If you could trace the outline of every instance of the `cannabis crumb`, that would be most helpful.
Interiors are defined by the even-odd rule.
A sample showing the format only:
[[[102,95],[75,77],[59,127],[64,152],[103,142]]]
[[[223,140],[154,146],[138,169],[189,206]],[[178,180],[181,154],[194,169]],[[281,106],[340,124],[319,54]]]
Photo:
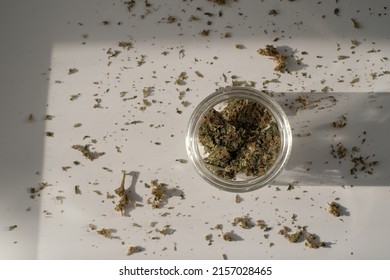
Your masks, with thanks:
[[[71,75],[77,73],[79,70],[76,68],[70,68],[68,71],[68,75]]]
[[[268,14],[272,16],[274,16],[278,15],[278,11],[274,9],[270,9],[272,10],[269,10]]]
[[[229,241],[235,241],[235,238],[233,234],[229,232],[224,232],[222,236],[223,240],[231,242]]]
[[[81,145],[77,144],[76,145],[72,145],[72,148],[76,150],[81,152],[83,156],[92,161],[99,158],[100,157],[106,154],[104,153],[106,152],[95,152],[90,150],[90,144],[85,145]]]
[[[115,192],[120,198],[119,202],[117,204],[114,209],[122,214],[120,215],[123,216],[125,215],[125,207],[126,209],[127,205],[132,204],[132,200],[129,196],[124,186],[125,186],[125,180],[126,174],[123,170],[122,172],[122,178],[121,183],[119,187],[115,189]]]
[[[101,228],[103,229],[97,230],[97,232],[98,234],[110,239],[112,239],[111,230],[106,228]]]
[[[277,63],[274,69],[274,71],[282,72],[284,71],[287,64],[287,57],[280,54],[278,50],[272,45],[266,45],[266,47],[264,49],[260,48],[257,52],[261,55],[270,57]]]
[[[351,18],[352,24],[353,22],[353,27],[357,29],[361,28],[361,27],[360,23],[356,20],[357,19]]]
[[[338,217],[340,216],[340,205],[337,203],[333,201],[334,202],[328,203],[327,209],[328,213],[332,214],[333,216]]]
[[[347,124],[347,119],[345,115],[341,115],[343,116],[340,116],[337,120],[332,122],[332,126],[335,128],[344,128]]]
[[[9,227],[9,231],[11,231],[15,230],[18,226],[16,225],[12,225],[10,226]]]
[[[148,199],[148,203],[152,205],[152,208],[161,208],[164,201],[166,197],[167,188],[167,184],[163,183],[159,183],[157,179],[151,181],[151,191],[152,197]]]
[[[138,253],[142,251],[142,247],[138,246],[132,246],[128,247],[128,249],[126,255],[129,256],[133,254]]]
[[[75,185],[75,186],[74,190],[76,195],[81,195],[82,193],[79,185]]]

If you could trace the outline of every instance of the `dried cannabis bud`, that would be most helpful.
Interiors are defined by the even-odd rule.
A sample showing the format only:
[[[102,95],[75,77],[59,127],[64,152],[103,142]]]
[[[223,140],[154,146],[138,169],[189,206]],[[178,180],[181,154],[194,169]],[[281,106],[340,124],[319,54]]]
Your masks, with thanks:
[[[233,234],[229,232],[227,232],[223,233],[223,236],[222,236],[225,241],[235,241],[234,235]]]
[[[254,226],[253,222],[252,222],[250,217],[246,216],[242,216],[244,217],[237,217],[235,218],[233,223],[231,223],[235,226],[238,225],[243,228],[245,229],[249,229],[253,227],[255,227]]]
[[[330,202],[332,203],[328,203],[327,211],[331,214],[337,217],[341,216],[340,215],[340,209],[339,211],[340,206],[341,205],[339,205],[335,202]]]
[[[104,152],[96,152],[90,151],[89,147],[92,146],[89,144],[85,145],[81,145],[77,144],[76,145],[72,145],[72,148],[79,151],[83,154],[83,156],[92,161],[96,159],[105,154]]]
[[[270,169],[278,157],[280,149],[280,134],[277,125],[269,111],[266,108],[254,101],[246,99],[231,99],[226,102],[226,106],[220,111],[212,109],[205,115],[199,129],[199,140],[207,154],[204,160],[210,171],[223,178],[228,179],[236,179],[236,175],[240,173],[250,176],[262,176]]]
[[[152,208],[161,208],[166,198],[167,186],[167,184],[163,183],[158,183],[158,180],[152,180],[151,182],[152,188],[151,192],[153,196],[152,197],[148,199],[148,203],[152,205]]]
[[[125,184],[125,178],[126,174],[123,170],[122,172],[122,180],[120,185],[116,190],[115,188],[115,192],[120,198],[120,199],[118,203],[115,207],[115,210],[120,212],[123,217],[125,213],[126,212],[124,212],[127,205],[131,203],[132,201],[128,194],[127,193],[124,186]]]
[[[279,230],[279,232],[278,233],[284,236],[289,242],[293,243],[297,243],[301,241],[303,236],[304,236],[304,230],[300,229],[299,229],[294,233],[288,233],[292,230],[284,225],[283,229]]]
[[[97,232],[98,234],[110,239],[112,239],[111,230],[106,228],[102,228],[101,230],[97,230]]]
[[[326,243],[325,242],[321,242],[319,238],[316,234],[308,233],[306,233],[305,236],[305,246],[309,248],[316,249],[320,248],[321,247],[326,247]]]
[[[261,48],[257,51],[260,55],[273,57],[271,58],[276,61],[277,64],[274,69],[275,71],[282,72],[285,70],[287,57],[280,54],[276,48],[272,45],[266,45],[266,47],[265,49],[261,49]]]

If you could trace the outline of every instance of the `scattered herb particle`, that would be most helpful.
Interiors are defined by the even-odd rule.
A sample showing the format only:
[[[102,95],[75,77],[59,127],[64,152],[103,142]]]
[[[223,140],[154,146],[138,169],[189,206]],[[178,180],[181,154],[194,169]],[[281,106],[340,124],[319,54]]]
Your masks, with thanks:
[[[198,77],[203,78],[204,76],[201,72],[197,71],[195,71],[195,73]]]
[[[47,114],[44,116],[44,120],[53,120],[54,118],[54,116],[52,115]]]
[[[356,20],[357,19],[351,18],[352,24],[353,22],[353,27],[357,29],[361,28],[361,27],[360,23]]]
[[[172,24],[172,23],[176,22],[176,18],[173,16],[168,16],[166,20],[166,21],[168,24]]]
[[[208,36],[210,32],[210,30],[202,30],[204,31],[200,32],[200,35],[204,36]]]
[[[94,152],[90,150],[90,144],[85,145],[81,145],[75,144],[77,145],[72,145],[72,148],[81,152],[83,156],[92,161],[100,157],[101,156],[105,155],[105,152]]]
[[[340,215],[340,206],[339,204],[335,202],[330,202],[332,203],[328,203],[327,210],[329,213],[336,217],[339,217]]]
[[[80,189],[80,186],[79,185],[75,185],[75,189],[73,190],[75,190],[75,194],[77,195],[81,195],[82,193]]]
[[[10,227],[9,225],[9,231],[11,231],[17,228],[19,226],[15,225],[11,225]]]
[[[28,122],[30,123],[34,122],[35,119],[33,114],[30,114],[28,117]]]
[[[167,184],[163,183],[158,183],[158,179],[157,181],[156,179],[151,181],[151,187],[152,185],[151,191],[152,197],[148,199],[148,203],[152,205],[152,208],[161,208],[166,198],[167,186]],[[146,183],[145,186],[147,185]]]
[[[115,207],[114,209],[119,212],[120,212],[122,217],[123,216],[125,215],[125,209],[132,201],[125,189],[125,178],[126,174],[123,170],[122,172],[122,180],[120,185],[116,190],[115,188],[115,192],[120,198],[120,199],[118,203]]]
[[[106,228],[101,228],[103,229],[97,230],[97,232],[98,234],[110,239],[112,239],[111,230]]]
[[[310,233],[306,232],[305,235],[305,246],[309,248],[316,249],[320,248],[321,247],[326,247],[326,243],[325,242],[321,242],[318,236],[315,234]]]
[[[75,68],[70,68],[68,71],[68,75],[74,74],[78,72],[79,70]]]
[[[226,0],[212,0],[213,2],[219,5],[225,5],[226,4]]]
[[[338,55],[338,60],[344,60],[350,58],[349,56],[343,55]]]
[[[238,225],[243,228],[245,229],[249,229],[253,227],[254,227],[254,223],[252,222],[251,218],[247,216],[242,216],[244,217],[236,217],[233,222],[232,224],[235,226]]]
[[[142,247],[138,246],[132,246],[128,247],[128,249],[126,255],[129,256],[133,254],[138,253],[142,251]]]
[[[278,11],[274,10],[276,9],[272,9],[270,10],[269,10],[268,14],[272,16],[274,16],[278,15]]]
[[[347,120],[345,116],[346,115],[341,115],[343,116],[340,116],[337,120],[332,123],[332,126],[335,128],[344,128],[347,124]]]
[[[224,232],[222,236],[225,241],[235,241],[235,238],[233,234],[229,232]]]
[[[175,84],[179,85],[181,86],[186,85],[187,82],[185,81],[189,78],[188,77],[186,72],[181,72],[175,82]]]
[[[353,85],[361,80],[357,77],[353,79],[352,79],[350,83],[352,85]]]
[[[127,50],[131,50],[129,49],[133,48],[133,43],[128,41],[129,42],[123,41],[122,41],[118,43],[118,46],[123,48]]]
[[[284,71],[287,63],[287,57],[280,54],[278,50],[272,45],[266,45],[266,47],[265,49],[261,49],[261,47],[257,52],[261,55],[266,56],[270,56],[277,64],[274,69],[275,71],[282,72]]]

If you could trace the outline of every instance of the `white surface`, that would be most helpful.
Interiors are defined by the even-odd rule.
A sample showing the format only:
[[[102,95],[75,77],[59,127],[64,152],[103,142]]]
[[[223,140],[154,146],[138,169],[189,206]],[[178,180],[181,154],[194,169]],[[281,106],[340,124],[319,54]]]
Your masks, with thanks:
[[[140,0],[130,14],[122,1],[10,1],[3,1],[0,13],[1,58],[0,75],[0,188],[0,259],[221,259],[224,253],[231,259],[387,259],[390,255],[390,226],[387,215],[390,207],[388,130],[390,114],[389,74],[378,75],[389,70],[390,38],[387,28],[390,23],[388,1],[303,1],[229,1],[228,6],[216,6],[207,1],[150,1],[154,9],[143,19],[145,3]],[[243,201],[235,204],[235,194],[217,190],[201,180],[189,163],[181,164],[175,160],[186,158],[184,135],[193,107],[218,87],[232,84],[231,75],[238,75],[240,80],[255,81],[257,89],[264,89],[263,81],[278,78],[278,83],[269,83],[267,88],[281,105],[290,104],[303,92],[311,100],[320,100],[318,107],[301,110],[298,115],[286,107],[294,134],[293,152],[286,169],[272,186],[241,195]],[[357,180],[349,174],[350,161],[332,159],[329,147],[341,141],[348,147],[359,146],[363,155],[374,155],[379,162],[372,175],[360,174]],[[303,243],[291,244],[277,232],[285,225],[294,228],[291,217],[297,215],[295,226],[303,226],[329,244],[331,248],[307,249]],[[185,199],[173,196],[162,209],[152,209],[147,201],[151,194],[143,185],[154,179],[167,183],[169,188],[176,187],[184,193]],[[120,184],[121,170],[132,171],[135,177],[127,177],[126,186],[139,205],[122,217],[113,208],[118,199],[106,199]],[[257,50],[271,43],[292,55],[287,67],[292,73],[278,74],[273,71],[274,62],[257,54]],[[267,240],[260,228],[244,229],[232,225],[234,218],[249,215],[254,221],[263,219],[272,229]],[[105,155],[93,161],[86,160],[72,145],[90,143],[93,138],[98,142],[92,146]],[[327,203],[336,199],[347,210],[344,216],[336,218],[326,212]],[[234,231],[243,240],[232,242],[224,241],[214,226],[221,223],[226,231]],[[113,239],[107,239],[87,227],[90,223],[115,230]],[[154,93],[147,99],[156,102],[141,112],[143,87],[155,87]],[[42,181],[52,184],[35,199],[29,197],[28,188],[35,187]],[[347,116],[347,127],[335,130],[330,124],[343,114]],[[175,80],[183,70],[189,75],[185,86],[176,85]],[[142,252],[126,257],[127,246],[141,246]],[[134,48],[126,51],[118,47],[118,41],[134,42]],[[192,104],[188,107],[182,107],[178,92],[188,89],[184,99]],[[164,236],[155,230],[170,225],[174,232]],[[169,15],[176,16],[178,23],[168,24],[163,21]],[[109,48],[122,51],[117,57],[109,58]],[[361,29],[354,29],[351,17],[361,22]],[[211,232],[214,241],[210,247],[204,237]],[[198,35],[203,29],[211,29],[208,38]],[[122,91],[128,92],[124,98],[138,96],[125,102],[119,95]],[[102,108],[93,108],[96,97],[101,99]],[[276,17],[267,15],[271,8],[280,12]],[[68,76],[68,68],[77,68],[80,72]],[[83,195],[75,195],[74,186],[79,185]],[[55,117],[50,121],[41,120],[47,113]],[[140,56],[145,55],[145,64],[137,66]],[[189,22],[190,15],[199,16],[199,21]],[[296,182],[293,190],[287,191],[288,183]],[[352,51],[351,40],[361,43]],[[70,96],[79,93],[81,97],[71,102]],[[27,117],[34,114],[35,122],[27,123]],[[349,55],[350,59],[338,60],[338,55]],[[232,38],[222,38],[225,32],[232,32]],[[245,49],[235,49],[235,44],[245,44]],[[320,91],[326,86],[332,89],[328,94]],[[328,96],[334,96],[340,101],[334,104]],[[361,79],[353,85],[349,84],[356,76]],[[137,120],[144,122],[134,125],[124,125]],[[204,12],[212,12],[216,16],[208,18]],[[54,132],[54,137],[44,136],[47,131]],[[201,72],[205,78],[197,77],[195,71]],[[340,17],[332,12],[339,7]],[[82,123],[82,127],[74,128],[74,123]],[[19,226],[10,232],[10,225]],[[62,166],[72,166],[66,172]],[[297,137],[298,133],[312,136]],[[82,163],[75,167],[73,160]],[[295,62],[302,58],[302,66]],[[101,24],[108,19],[109,25]]]

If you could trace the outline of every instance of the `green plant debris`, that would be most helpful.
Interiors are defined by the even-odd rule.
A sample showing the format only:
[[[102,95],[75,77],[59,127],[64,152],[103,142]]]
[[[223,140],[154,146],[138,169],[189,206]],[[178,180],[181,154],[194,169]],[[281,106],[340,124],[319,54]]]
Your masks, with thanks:
[[[115,189],[115,192],[120,198],[119,202],[117,204],[114,209],[122,214],[120,215],[123,216],[124,216],[126,207],[130,204],[134,204],[132,202],[132,200],[126,191],[125,186],[125,180],[126,174],[123,170],[122,172],[122,179],[121,183],[119,187]]]
[[[338,217],[340,216],[340,205],[337,203],[333,201],[334,202],[328,203],[327,209],[328,213],[332,214],[333,216]]]
[[[235,179],[237,174],[242,173],[248,176],[262,176],[270,169],[278,157],[280,149],[280,132],[269,111],[261,105],[251,100],[243,99],[231,99],[226,102],[226,106],[222,111],[218,111],[211,109],[204,117],[199,129],[199,140],[207,154],[204,161],[210,171],[219,176],[226,179]]]
[[[287,64],[287,57],[280,54],[278,50],[272,45],[265,45],[267,46],[263,49],[261,48],[257,51],[260,55],[267,56],[271,57],[276,63],[276,65],[274,69],[274,71],[282,72],[284,71]]]
[[[72,148],[76,150],[81,152],[83,156],[92,161],[100,157],[101,156],[105,155],[105,152],[95,152],[90,150],[90,144],[85,145],[81,145],[77,144],[76,145],[72,145]]]

